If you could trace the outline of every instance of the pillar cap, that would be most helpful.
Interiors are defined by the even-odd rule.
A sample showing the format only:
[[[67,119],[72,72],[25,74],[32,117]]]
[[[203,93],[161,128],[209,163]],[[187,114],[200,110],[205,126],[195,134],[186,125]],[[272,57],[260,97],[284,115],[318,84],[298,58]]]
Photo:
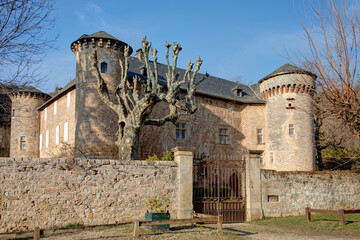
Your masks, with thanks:
[[[180,154],[183,155],[190,155],[192,156],[195,149],[194,147],[174,147],[176,148],[172,148],[172,153],[173,151],[175,156]]]

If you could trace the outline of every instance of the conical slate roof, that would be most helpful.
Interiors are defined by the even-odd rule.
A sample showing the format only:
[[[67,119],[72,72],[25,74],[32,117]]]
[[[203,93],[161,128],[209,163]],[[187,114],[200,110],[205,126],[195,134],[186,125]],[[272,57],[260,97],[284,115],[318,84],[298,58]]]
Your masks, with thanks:
[[[99,32],[94,33],[90,35],[83,34],[79,39],[85,39],[98,38],[109,39],[113,40],[120,41],[120,40],[103,31],[99,31]]]
[[[287,74],[291,74],[295,73],[302,74],[306,74],[311,76],[316,77],[316,75],[310,72],[296,66],[294,66],[290,64],[284,64],[284,65],[274,71],[260,80],[259,83],[263,82],[263,81],[273,77]]]
[[[27,92],[36,93],[40,93],[44,94],[43,92],[34,87],[30,86],[24,86],[22,87],[17,89],[12,92]]]
[[[121,46],[122,45],[124,46],[128,45],[127,43],[123,42],[107,33],[103,31],[99,31],[90,35],[84,34],[78,39],[71,44],[70,46],[72,46],[72,45],[80,40],[89,39],[105,39],[119,42]],[[129,54],[130,56],[133,51],[130,45],[129,48]]]

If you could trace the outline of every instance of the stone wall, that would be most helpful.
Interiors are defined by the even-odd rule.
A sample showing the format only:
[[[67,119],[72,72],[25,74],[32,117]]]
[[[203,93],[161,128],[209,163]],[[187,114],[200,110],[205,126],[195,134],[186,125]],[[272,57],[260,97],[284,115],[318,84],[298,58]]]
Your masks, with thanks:
[[[349,171],[335,171],[313,172],[279,172],[268,170],[261,170],[261,184],[262,206],[264,217],[276,217],[294,215],[304,215],[305,207],[320,209],[360,209],[360,174],[353,173]]]
[[[20,91],[9,94],[12,101],[12,107],[10,148],[10,157],[39,157],[38,147],[39,149],[39,114],[36,108],[50,98],[46,94],[35,92]]]
[[[156,154],[160,156],[167,146],[170,149],[176,146],[189,147],[194,147],[196,156],[203,153],[213,156],[225,155],[231,157],[241,155],[249,149],[254,150],[265,150],[265,144],[257,144],[257,129],[265,127],[265,123],[264,104],[246,104],[198,95],[196,99],[198,105],[198,109],[194,114],[181,116],[178,122],[186,124],[186,136],[184,139],[180,138],[176,138],[176,126],[172,123],[166,123],[163,127],[151,126],[144,126],[141,132],[140,139],[140,159],[146,159],[148,155]],[[153,110],[151,117],[165,116],[168,112],[168,104],[160,103]],[[228,144],[219,144],[219,129],[224,128],[228,130]],[[231,104],[232,111],[228,111]],[[154,142],[158,144],[148,144]]]
[[[180,216],[177,212],[183,211],[188,212],[192,209],[182,209],[182,205],[189,205],[188,201],[192,201],[192,194],[187,195],[180,187],[180,182],[184,181],[179,175],[184,177],[186,169],[190,171],[187,176],[192,179],[192,166],[184,166],[178,153],[175,162],[130,161],[124,162],[112,160],[64,159],[56,159],[0,158],[0,232],[31,229],[38,225],[42,228],[48,228],[56,226],[63,226],[69,223],[79,223],[87,225],[96,224],[108,224],[137,218],[142,219],[147,208],[144,203],[145,198],[156,195],[167,194],[170,200],[170,212],[173,218]]]
[[[266,98],[266,127],[265,131],[266,139],[266,144],[264,160],[264,164],[261,168],[282,171],[311,171],[315,170],[314,137],[313,114],[312,99],[310,93],[302,88],[306,85],[306,89],[311,89],[314,81],[312,77],[304,74],[288,74],[278,76],[268,79],[261,83],[260,90],[263,94],[264,90],[272,89],[273,93]],[[289,131],[290,124],[293,128],[295,132],[290,136]],[[289,89],[282,89],[286,87]]]
[[[46,106],[39,110],[40,118],[40,134],[42,135],[41,148],[39,149],[39,153],[41,158],[59,157],[74,157],[75,129],[75,108],[76,104],[75,99],[76,93],[76,89],[71,89],[58,96],[56,100],[51,102]],[[57,145],[56,141],[56,130],[57,126],[59,130],[59,141]],[[67,123],[67,131],[68,137],[67,142],[64,137],[65,133],[65,123]],[[46,147],[46,143],[47,131],[49,132],[48,135],[48,147]],[[56,101],[56,115],[54,110],[55,106]]]
[[[72,50],[76,57],[76,76],[77,80],[76,89],[76,107],[75,148],[79,152],[75,155],[83,157],[83,155],[90,157],[105,157],[112,158],[117,156],[117,149],[114,144],[117,140],[116,133],[118,130],[118,118],[116,113],[102,101],[98,93],[96,76],[93,73],[91,66],[92,62],[90,58],[96,49],[99,63],[104,62],[108,63],[107,72],[102,74],[102,76],[107,85],[110,97],[113,101],[117,103],[117,99],[115,95],[115,90],[120,80],[121,70],[119,60],[124,61],[123,47],[128,44],[115,40],[98,38],[94,38],[94,42],[90,43],[91,39],[82,39],[72,44]]]

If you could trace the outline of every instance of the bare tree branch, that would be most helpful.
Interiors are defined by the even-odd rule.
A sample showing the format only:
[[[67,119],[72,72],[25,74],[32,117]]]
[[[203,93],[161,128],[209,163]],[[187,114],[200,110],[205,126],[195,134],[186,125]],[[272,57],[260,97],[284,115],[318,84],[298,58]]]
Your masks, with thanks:
[[[50,0],[0,0],[0,70],[2,74],[0,81],[7,84],[14,83],[20,84],[31,83],[42,78],[41,74],[32,67],[41,63],[44,53],[47,49],[51,48],[57,36],[51,38],[47,38],[46,33],[53,28],[55,19],[53,17],[54,1]]]
[[[358,6],[354,4],[352,12],[348,7],[347,2],[337,1],[332,0],[326,1],[319,0],[317,6],[310,0],[309,5],[314,17],[311,21],[306,24],[301,20],[301,24],[304,31],[305,43],[306,46],[299,53],[292,56],[288,56],[291,60],[307,70],[316,74],[317,93],[322,95],[327,102],[324,106],[319,106],[322,110],[327,112],[327,115],[342,120],[352,131],[356,135],[360,136],[360,75],[358,69],[360,45],[359,44],[360,31],[359,10]]]
[[[116,112],[119,118],[119,131],[117,144],[119,148],[119,160],[137,159],[138,153],[139,136],[141,129],[144,125],[150,125],[161,126],[168,122],[176,123],[178,119],[182,114],[195,112],[197,108],[195,100],[195,92],[199,84],[208,77],[207,73],[196,83],[196,76],[202,63],[200,57],[198,58],[194,72],[191,73],[193,63],[189,62],[188,67],[184,75],[182,80],[178,80],[179,75],[176,66],[178,57],[181,47],[177,42],[173,44],[172,54],[173,66],[171,66],[168,58],[170,45],[165,42],[167,67],[168,71],[166,75],[167,81],[167,86],[164,86],[159,83],[159,73],[157,63],[157,50],[152,48],[145,36],[142,40],[142,48],[147,76],[146,81],[141,81],[137,76],[130,80],[128,76],[129,64],[129,46],[125,47],[124,52],[124,62],[120,61],[121,70],[120,83],[117,88],[116,92],[118,103],[114,103],[110,98],[107,86],[100,73],[97,60],[96,52],[94,52],[92,59],[92,69],[98,81],[98,92],[103,102]],[[155,119],[148,119],[155,105],[162,101],[169,105],[169,112],[166,116]],[[180,92],[180,86],[188,82],[186,97],[186,101],[181,101]],[[149,59],[149,51],[153,58],[151,67]]]

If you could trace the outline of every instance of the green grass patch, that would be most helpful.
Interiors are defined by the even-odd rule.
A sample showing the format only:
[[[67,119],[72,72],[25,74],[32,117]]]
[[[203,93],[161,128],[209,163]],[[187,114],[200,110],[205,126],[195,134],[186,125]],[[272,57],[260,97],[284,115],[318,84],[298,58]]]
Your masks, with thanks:
[[[54,229],[67,228],[72,228],[85,226],[83,224],[79,223],[69,223],[63,226],[57,226],[55,225],[50,228]]]
[[[345,214],[345,225],[343,226],[339,225],[339,216],[336,214],[311,214],[311,222],[307,222],[306,217],[304,216],[289,217],[273,218],[266,218],[261,220],[257,220],[253,221],[253,223],[261,225],[271,226],[278,227],[295,229],[300,230],[304,230],[316,232],[337,232],[342,233],[348,235],[348,234],[358,236],[360,236],[360,214]]]

